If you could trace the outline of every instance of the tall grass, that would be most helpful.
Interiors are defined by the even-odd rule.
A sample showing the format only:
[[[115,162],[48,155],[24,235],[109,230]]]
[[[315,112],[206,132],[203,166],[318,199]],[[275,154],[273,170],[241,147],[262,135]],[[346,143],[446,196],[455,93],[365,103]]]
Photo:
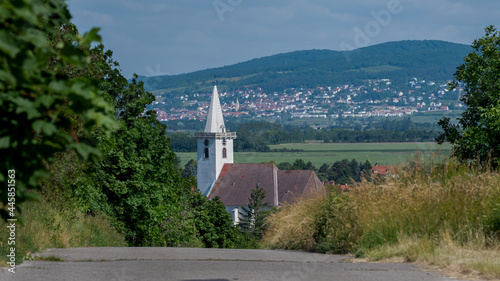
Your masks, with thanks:
[[[272,214],[267,217],[265,225],[266,230],[263,239],[264,245],[268,247],[284,249],[290,249],[313,250],[316,248],[315,233],[316,216],[321,212],[324,199],[322,195],[319,194],[304,200],[299,200],[292,204],[281,207],[278,212]]]
[[[418,160],[399,168],[392,176],[384,179],[374,178],[373,181],[360,183],[344,193],[330,192],[327,198],[315,198],[300,200],[294,205],[286,206],[268,219],[268,231],[264,237],[264,242],[268,247],[311,250],[334,253],[353,253],[358,256],[375,260],[398,257],[406,261],[423,262],[451,270],[471,273],[476,272],[488,277],[500,278],[500,177],[499,173],[486,170],[481,171],[469,166],[459,165],[451,162],[441,163],[423,162]],[[291,232],[290,229],[299,229],[303,226],[307,226],[306,230]],[[303,210],[307,206],[311,206],[309,210]],[[466,252],[468,259],[462,256]],[[304,236],[296,235],[306,232]],[[309,241],[302,244],[298,241]]]
[[[23,209],[22,216],[24,221],[23,224],[17,222],[15,234],[16,262],[18,264],[31,253],[41,252],[48,248],[88,247],[109,246],[128,246],[124,237],[115,230],[104,216],[87,216],[78,212],[67,209],[60,209],[45,201],[38,203],[27,203],[23,205]],[[0,262],[0,266],[5,266],[6,257],[11,246],[8,245],[9,234],[6,223],[0,220]]]

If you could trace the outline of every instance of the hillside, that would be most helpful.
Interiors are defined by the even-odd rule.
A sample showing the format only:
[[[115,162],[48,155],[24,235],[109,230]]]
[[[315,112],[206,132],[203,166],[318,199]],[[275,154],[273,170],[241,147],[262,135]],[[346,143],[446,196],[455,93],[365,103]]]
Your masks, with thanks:
[[[390,42],[349,51],[315,50],[298,51],[259,58],[228,66],[203,70],[185,74],[150,77],[139,77],[145,84],[146,90],[165,90],[161,92],[179,93],[201,91],[210,91],[213,74],[217,75],[218,84],[229,90],[233,90],[245,85],[257,85],[268,91],[280,91],[286,88],[315,87],[321,85],[333,85],[349,83],[354,84],[363,80],[370,79],[390,78],[393,82],[403,82],[412,77],[417,77],[430,80],[444,80],[451,79],[458,65],[463,62],[463,57],[471,51],[471,47],[467,45],[433,40],[407,41]]]

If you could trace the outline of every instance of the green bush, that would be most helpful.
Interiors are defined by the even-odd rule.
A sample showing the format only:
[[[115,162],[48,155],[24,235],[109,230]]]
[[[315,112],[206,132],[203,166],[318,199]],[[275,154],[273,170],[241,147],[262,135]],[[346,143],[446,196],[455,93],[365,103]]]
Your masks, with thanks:
[[[226,211],[224,206],[217,196],[214,200],[209,200],[200,193],[194,193],[192,196],[192,209],[194,216],[194,220],[199,239],[204,247],[211,248],[231,248],[235,247],[239,238],[237,228],[233,227],[231,215]]]

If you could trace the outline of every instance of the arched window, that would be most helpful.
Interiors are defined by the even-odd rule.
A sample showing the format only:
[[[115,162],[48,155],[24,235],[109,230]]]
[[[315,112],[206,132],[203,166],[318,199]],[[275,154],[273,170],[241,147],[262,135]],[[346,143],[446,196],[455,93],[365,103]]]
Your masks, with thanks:
[[[222,156],[223,158],[227,158],[227,152],[226,148],[223,148],[222,151]]]
[[[209,158],[209,150],[210,149],[206,148],[204,150],[204,158],[207,159]]]

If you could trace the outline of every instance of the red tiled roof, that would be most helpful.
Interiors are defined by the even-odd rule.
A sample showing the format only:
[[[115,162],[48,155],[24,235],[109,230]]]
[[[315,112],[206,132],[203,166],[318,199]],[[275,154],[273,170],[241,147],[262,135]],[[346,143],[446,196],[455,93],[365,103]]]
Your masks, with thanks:
[[[225,164],[222,169],[218,179],[213,188],[208,198],[211,199],[219,195],[221,201],[227,206],[244,206],[248,205],[251,192],[258,185],[266,191],[266,195],[264,202],[272,206],[275,205],[275,201],[276,195],[274,189],[278,169],[273,163],[265,164]]]
[[[381,175],[385,175],[389,173],[394,170],[394,166],[390,165],[386,165],[384,166],[372,166],[372,172]]]
[[[278,199],[280,204],[285,203],[291,203],[295,198],[309,196],[319,192],[326,195],[326,191],[324,186],[314,172],[309,170],[278,170]]]
[[[225,164],[222,169],[218,179],[213,188],[209,196],[210,200],[218,195],[225,206],[244,206],[248,205],[251,192],[258,185],[263,188],[266,192],[265,202],[272,206],[276,206],[283,203],[291,202],[296,198],[311,195],[319,192],[326,195],[326,191],[322,183],[313,171],[305,170],[295,170],[291,171],[285,170],[279,170],[275,165],[270,163],[258,164]]]

